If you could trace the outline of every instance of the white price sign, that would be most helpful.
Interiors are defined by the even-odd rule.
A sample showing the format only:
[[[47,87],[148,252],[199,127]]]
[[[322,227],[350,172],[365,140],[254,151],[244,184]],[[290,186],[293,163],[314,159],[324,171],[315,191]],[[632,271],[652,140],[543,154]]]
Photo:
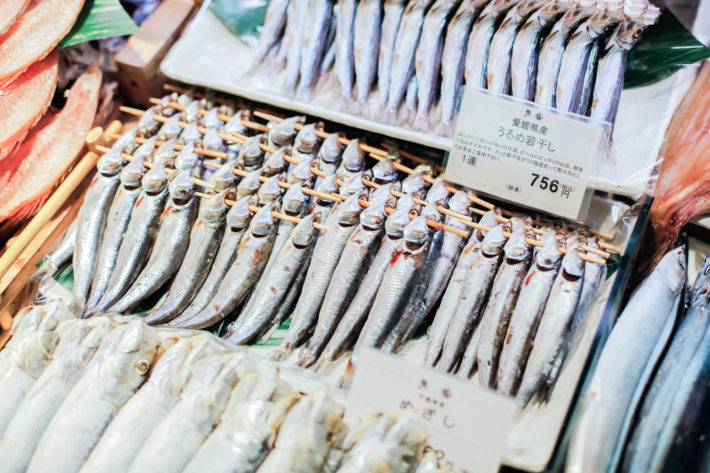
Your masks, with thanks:
[[[452,469],[458,473],[494,473],[498,471],[503,449],[517,406],[512,399],[479,387],[477,383],[465,380],[422,366],[409,364],[394,356],[371,349],[363,349],[358,356],[347,412],[348,417],[364,417],[373,413],[403,410],[414,410],[429,430],[430,436],[427,448],[435,450],[441,465]]]
[[[589,202],[588,182],[597,170],[610,125],[583,117],[483,90],[466,87],[462,95],[453,143],[446,162],[444,176],[446,180],[531,208],[571,219],[580,219],[586,213]]]

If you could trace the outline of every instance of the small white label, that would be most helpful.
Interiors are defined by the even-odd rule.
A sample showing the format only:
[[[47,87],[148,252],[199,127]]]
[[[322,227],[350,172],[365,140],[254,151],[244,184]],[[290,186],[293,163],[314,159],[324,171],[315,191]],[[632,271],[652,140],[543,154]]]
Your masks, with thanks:
[[[453,143],[445,165],[444,179],[531,208],[571,219],[580,219],[586,213],[588,205],[587,188],[590,177],[596,173],[603,148],[603,141],[611,125],[484,90],[465,87],[462,95]]]
[[[415,411],[429,430],[430,436],[427,448],[436,451],[441,465],[452,469],[458,473],[494,473],[498,471],[504,445],[517,408],[513,400],[480,387],[474,382],[465,380],[422,366],[409,364],[394,356],[371,349],[363,349],[359,354],[348,405],[347,416],[352,417],[363,417],[378,412],[388,412],[411,409]]]

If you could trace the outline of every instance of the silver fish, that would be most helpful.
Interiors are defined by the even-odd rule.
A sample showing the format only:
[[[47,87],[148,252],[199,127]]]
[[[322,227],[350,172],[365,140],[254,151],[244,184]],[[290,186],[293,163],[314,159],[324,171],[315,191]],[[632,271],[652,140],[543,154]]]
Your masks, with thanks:
[[[152,155],[153,161],[168,161],[174,159],[176,155],[175,145],[177,141],[176,139],[171,139],[164,141]]]
[[[545,246],[537,252],[532,265],[526,276],[511,317],[498,365],[498,379],[496,388],[498,392],[511,396],[515,395],[522,377],[536,331],[552,286],[554,282],[562,255],[557,247],[556,233],[552,230],[543,240]]]
[[[122,134],[113,144],[111,148],[113,150],[117,150],[123,152],[132,153],[136,150],[139,145],[136,141],[136,137],[138,130],[137,128],[134,128]]]
[[[410,79],[406,92],[405,99],[407,116],[410,121],[416,114],[416,109],[418,94],[418,84],[416,74],[413,74]]]
[[[206,128],[209,130],[216,128],[220,128],[224,125],[224,121],[219,118],[220,112],[220,107],[214,107],[207,112],[203,117],[199,119],[198,124],[202,127]]]
[[[256,200],[259,206],[262,206],[279,200],[284,189],[279,184],[280,180],[280,176],[272,176],[264,181],[264,182],[259,189],[256,196]]]
[[[415,0],[409,2],[403,14],[394,49],[391,68],[387,107],[390,113],[394,113],[403,100],[411,79],[414,75],[415,63],[415,55],[419,42],[425,15],[432,0]]]
[[[312,88],[320,76],[320,69],[322,60],[326,51],[328,35],[330,31],[330,24],[333,8],[333,0],[310,0],[310,4],[307,22],[300,27],[307,25],[301,56],[300,75],[300,79],[299,90],[306,90]]]
[[[156,121],[155,116],[158,109],[157,105],[149,108],[143,113],[138,122],[135,128],[136,132],[141,136],[150,135],[154,134],[160,126],[159,122]]]
[[[415,171],[404,179],[402,182],[402,188],[401,190],[403,194],[411,194],[421,198],[425,198],[427,184],[424,178],[424,174],[420,171]]]
[[[219,192],[229,189],[234,188],[238,181],[238,177],[234,173],[236,162],[236,160],[232,161],[227,161],[218,168],[210,178],[210,184],[214,187],[214,191]]]
[[[360,145],[361,144],[359,139],[355,139],[350,141],[343,152],[341,163],[336,172],[338,179],[344,180],[352,176],[352,175],[365,169],[365,154]]]
[[[475,22],[470,33],[466,50],[466,54],[464,74],[466,84],[473,87],[486,89],[487,84],[487,67],[489,56],[490,44],[498,24],[509,9],[515,4],[515,0],[493,0],[485,7]]]
[[[185,108],[180,114],[183,122],[190,124],[197,121],[199,117],[198,111],[201,105],[200,100],[192,100]]]
[[[209,151],[220,152],[226,152],[226,146],[223,139],[219,135],[220,133],[217,128],[209,128],[207,132],[204,136],[202,140],[202,148]]]
[[[451,194],[447,187],[446,183],[443,180],[437,179],[435,183],[430,187],[426,195],[426,199],[427,204],[434,203],[440,203],[444,205],[446,204]]]
[[[549,296],[534,342],[517,396],[518,402],[523,405],[527,404],[549,374],[560,351],[564,350],[567,342],[567,336],[580,296],[584,274],[584,261],[580,259],[576,247],[570,246],[567,253],[562,261],[561,267]]]
[[[395,169],[393,161],[387,158],[381,160],[372,168],[372,172],[373,182],[376,184],[381,185],[393,182],[397,179],[397,172]]]
[[[124,161],[119,151],[106,153],[97,163],[98,175],[92,183],[88,191],[77,218],[78,224],[73,258],[74,278],[74,286],[72,300],[72,310],[79,314],[83,314],[89,293],[104,230],[112,201],[120,182],[120,172]]]
[[[471,235],[466,245],[462,250],[440,303],[429,331],[429,336],[424,364],[431,367],[436,365],[442,352],[447,330],[458,305],[462,293],[463,283],[469,268],[481,250],[482,242],[487,233],[476,229]],[[495,227],[497,214],[496,210],[491,210],[482,217],[479,223],[490,228]]]
[[[338,6],[337,4],[333,7],[328,34],[326,41],[326,47],[320,67],[320,74],[322,75],[328,72],[332,69],[335,62],[336,45],[335,42],[337,19]]]
[[[674,327],[678,319],[678,309],[685,280],[686,269],[684,248],[680,247],[667,253],[630,299],[620,316],[604,346],[602,353],[582,397],[581,415],[573,436],[567,463],[568,471],[578,471],[582,468],[594,472],[605,472],[619,464],[621,449],[628,439],[632,418],[642,399],[643,393],[652,378],[653,372],[669,341]]]
[[[296,136],[299,126],[302,126],[305,122],[305,116],[295,116],[286,119],[274,125],[270,130],[268,134],[268,146],[273,149],[291,144]]]
[[[260,147],[266,143],[266,137],[262,134],[248,137],[244,144],[240,148],[237,161],[245,171],[253,171],[259,169],[263,164],[265,156],[265,152]]]
[[[226,216],[226,224],[219,248],[204,283],[186,309],[177,317],[170,321],[169,325],[176,326],[190,319],[203,310],[216,294],[220,285],[236,257],[239,246],[248,229],[251,218],[248,202],[250,197],[246,196],[232,205]]]
[[[295,137],[293,148],[294,148],[294,154],[300,154],[301,156],[310,158],[315,156],[318,152],[322,140],[318,133],[323,131],[323,122],[304,125]],[[301,162],[304,159],[297,156],[292,156]]]
[[[317,154],[319,169],[327,175],[334,174],[341,159],[341,155],[344,148],[340,140],[342,136],[338,133],[331,133],[323,142]]]
[[[335,72],[340,84],[343,97],[350,98],[352,93],[354,78],[354,34],[357,0],[339,0],[336,30],[336,55]]]
[[[135,204],[116,258],[116,263],[106,290],[93,312],[102,312],[112,306],[124,293],[133,282],[140,271],[153,246],[154,238],[157,233],[161,216],[168,193],[167,186],[167,176],[163,166],[154,166],[142,179],[142,191]]]
[[[363,181],[363,177],[366,176],[365,172],[360,171],[345,179],[339,189],[339,193],[341,196],[348,197],[358,193],[366,191],[366,187]]]
[[[260,187],[261,187],[261,183],[260,179],[262,171],[260,168],[256,170],[251,172],[241,180],[237,187],[237,200],[240,200],[246,197],[256,194]]]
[[[263,176],[270,177],[282,173],[287,170],[287,165],[284,157],[289,154],[291,150],[290,146],[286,146],[281,148],[280,148],[271,154],[261,169],[261,173]]]
[[[292,350],[306,339],[315,326],[320,308],[335,268],[349,237],[354,231],[360,218],[362,208],[359,202],[361,195],[354,194],[338,206],[337,219],[317,244],[309,266],[304,289],[293,312],[291,326],[278,351],[273,354],[274,358],[282,358],[290,354]]]
[[[287,89],[294,90],[298,82],[301,64],[302,46],[306,36],[307,29],[303,26],[307,24],[309,9],[309,0],[290,0],[287,9],[287,22],[285,32],[286,60],[287,74],[285,85]]]
[[[227,122],[224,126],[223,130],[226,134],[239,135],[247,135],[247,136],[251,134],[251,130],[242,123],[243,120],[251,120],[252,116],[250,109],[241,109],[234,114]]]
[[[40,281],[46,276],[52,276],[72,259],[75,246],[78,221],[74,220],[65,232],[58,246],[50,253],[45,256],[42,261],[42,265],[31,277],[31,281]]]
[[[391,71],[394,56],[395,44],[398,34],[405,6],[404,0],[385,0],[384,5],[384,17],[382,21],[377,70],[377,77],[379,97],[379,105],[384,108],[387,104],[390,85]]]
[[[286,25],[287,9],[289,4],[289,0],[278,0],[269,3],[266,11],[263,28],[260,35],[255,58],[255,63],[260,62],[277,42],[282,35]]]
[[[312,184],[315,176],[312,174],[311,169],[312,164],[316,158],[311,158],[301,162],[300,164],[294,167],[292,171],[288,175],[286,180],[290,184],[296,184],[305,185],[309,188]]]
[[[197,121],[194,121],[183,128],[177,140],[177,144],[184,145],[188,144],[197,145],[201,147],[202,143],[203,136],[198,127]]]
[[[370,206],[362,212],[359,225],[349,237],[340,257],[322,302],[313,336],[310,337],[307,350],[303,352],[299,360],[299,365],[307,367],[315,363],[336,329],[343,315],[348,308],[357,290],[359,282],[367,271],[374,257],[384,232],[386,200],[372,201]]]
[[[194,151],[195,146],[194,142],[190,142],[185,144],[182,149],[174,160],[173,165],[176,170],[189,170],[193,168],[201,165],[202,160],[201,156],[198,156]]]
[[[382,0],[361,0],[357,6],[354,23],[354,33],[353,46],[354,66],[357,89],[357,101],[365,102],[374,83],[377,72],[379,48],[380,44],[380,32],[382,16]]]

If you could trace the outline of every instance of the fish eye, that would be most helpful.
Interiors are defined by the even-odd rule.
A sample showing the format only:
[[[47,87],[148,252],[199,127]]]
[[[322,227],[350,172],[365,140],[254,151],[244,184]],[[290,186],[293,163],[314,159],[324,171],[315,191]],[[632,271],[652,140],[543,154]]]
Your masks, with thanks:
[[[150,365],[147,361],[143,360],[137,360],[134,364],[133,368],[136,374],[140,375],[141,376],[145,375],[148,371],[150,367]]]

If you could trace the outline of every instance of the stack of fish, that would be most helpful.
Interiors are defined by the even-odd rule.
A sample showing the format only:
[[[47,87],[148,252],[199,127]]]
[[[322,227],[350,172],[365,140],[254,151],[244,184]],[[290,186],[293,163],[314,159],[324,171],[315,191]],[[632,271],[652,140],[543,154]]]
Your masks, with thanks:
[[[47,271],[53,271],[61,258],[68,260],[73,247],[74,310],[86,317],[108,310],[130,313],[140,304],[150,308],[146,322],[193,329],[212,327],[234,319],[224,337],[237,345],[266,339],[290,316],[289,330],[272,358],[285,360],[299,347],[297,362],[302,367],[320,367],[364,345],[395,353],[425,328],[428,317],[434,315],[426,363],[470,377],[478,365],[480,382],[512,396],[522,390],[524,401],[553,380],[565,356],[575,323],[582,318],[604,268],[584,254],[585,250],[601,253],[593,236],[565,230],[563,224],[536,230],[529,218],[506,219],[495,209],[485,212],[479,223],[472,223],[471,196],[465,191],[452,192],[443,182],[386,157],[368,170],[360,140],[352,140],[344,148],[337,133],[322,140],[319,125],[304,125],[302,116],[276,123],[265,136],[248,137],[224,164],[207,166],[198,156],[207,149],[229,149],[237,145],[218,138],[207,147],[210,134],[250,115],[245,111],[237,113],[226,125],[210,125],[218,114],[215,107],[199,120],[196,108],[169,101],[145,113],[136,129],[121,137],[99,161],[99,174],[77,219],[75,234],[70,232],[58,251],[48,258]],[[195,188],[200,184],[211,190],[199,203]],[[152,295],[166,293],[156,304]],[[469,234],[470,225],[483,229]]]
[[[443,0],[353,0],[271,0],[255,56],[257,69],[286,68],[285,90],[311,90],[318,84],[320,75],[337,77],[345,111],[377,119],[439,133],[450,134],[460,88],[464,84],[609,122],[614,122],[623,83],[627,51],[635,45],[644,29],[656,21],[660,11],[645,0]]]
[[[580,417],[576,425],[567,462],[567,472],[595,472],[620,471],[639,473],[707,471],[708,462],[706,442],[710,427],[710,325],[710,257],[705,261],[690,292],[689,307],[685,308],[683,293],[687,277],[684,247],[668,252],[634,294],[621,315],[606,344],[590,381],[582,397]]]
[[[412,412],[379,414],[357,421],[343,419],[343,407],[326,388],[290,369],[282,370],[276,364],[231,348],[209,333],[184,330],[157,330],[136,319],[108,315],[85,320],[75,318],[65,305],[53,302],[27,310],[16,318],[13,339],[0,353],[0,403],[0,449],[3,472],[190,472],[368,472],[376,464],[379,472],[444,472],[430,456],[421,456],[428,435]]]

